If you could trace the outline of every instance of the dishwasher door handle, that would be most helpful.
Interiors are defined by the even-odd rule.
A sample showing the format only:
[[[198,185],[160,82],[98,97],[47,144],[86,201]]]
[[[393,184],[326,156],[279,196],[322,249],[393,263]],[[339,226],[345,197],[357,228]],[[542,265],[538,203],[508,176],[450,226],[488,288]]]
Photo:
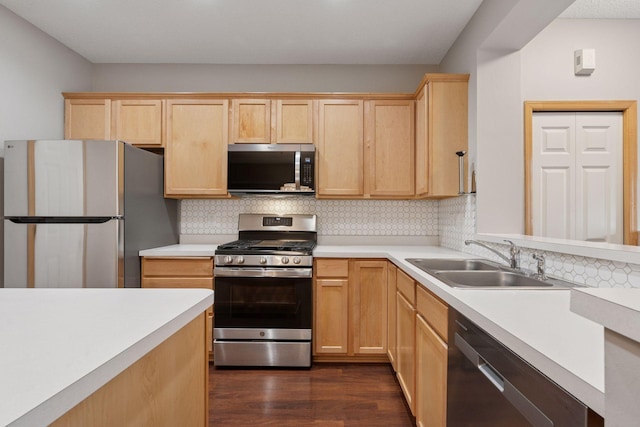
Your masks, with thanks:
[[[480,355],[468,342],[457,333],[455,333],[454,341],[456,346],[466,358],[470,360],[478,369],[502,394],[511,404],[517,410],[533,425],[537,427],[553,427],[554,423],[532,402],[485,360]]]
[[[477,366],[481,373],[503,394],[505,390],[505,382],[503,378],[483,359],[480,357],[478,358],[483,361]]]

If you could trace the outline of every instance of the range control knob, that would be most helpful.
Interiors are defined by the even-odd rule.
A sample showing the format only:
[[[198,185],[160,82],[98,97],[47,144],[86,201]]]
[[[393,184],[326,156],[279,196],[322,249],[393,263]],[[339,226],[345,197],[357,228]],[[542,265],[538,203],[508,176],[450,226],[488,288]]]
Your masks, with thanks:
[[[233,262],[233,258],[230,256],[225,256],[224,259],[224,263],[227,264],[231,264]]]
[[[265,257],[260,257],[259,262],[261,264],[266,264],[267,262],[267,258]]]
[[[293,258],[293,263],[296,264],[300,264],[301,262],[301,258],[297,256]]]
[[[289,258],[287,257],[282,257],[281,259],[281,263],[284,264],[288,264],[289,262]]]
[[[238,264],[242,264],[246,261],[245,260],[243,256],[240,256],[236,257],[236,263]]]

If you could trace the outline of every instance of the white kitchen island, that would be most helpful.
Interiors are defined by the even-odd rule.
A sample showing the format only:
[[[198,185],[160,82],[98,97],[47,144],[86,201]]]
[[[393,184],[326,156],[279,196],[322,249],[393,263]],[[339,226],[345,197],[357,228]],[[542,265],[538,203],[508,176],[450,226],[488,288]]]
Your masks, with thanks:
[[[205,310],[213,304],[213,291],[204,289],[0,289],[0,426],[90,425],[176,425],[185,421],[184,414],[194,419],[188,425],[206,425],[208,360],[205,339]]]
[[[593,288],[591,289],[573,289],[571,297],[571,311],[604,326],[605,348],[605,385],[606,389],[605,404],[606,427],[624,427],[637,425],[640,418],[640,408],[638,404],[638,395],[640,391],[640,323],[640,289],[604,288]]]

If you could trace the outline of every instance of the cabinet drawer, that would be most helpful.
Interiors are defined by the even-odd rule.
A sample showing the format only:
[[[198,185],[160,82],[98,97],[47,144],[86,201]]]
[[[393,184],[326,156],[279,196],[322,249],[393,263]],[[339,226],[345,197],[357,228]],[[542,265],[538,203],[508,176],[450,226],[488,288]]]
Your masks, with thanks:
[[[140,285],[144,288],[200,288],[213,289],[213,278],[195,277],[143,277]]]
[[[413,279],[405,273],[399,269],[397,271],[396,283],[397,289],[407,300],[411,305],[415,306],[416,300],[415,291],[416,287]]]
[[[213,275],[213,259],[210,257],[189,257],[179,258],[157,257],[152,258],[144,257],[142,261],[142,277],[158,276],[171,277],[204,277],[211,278]]]
[[[318,259],[316,263],[316,276],[321,277],[348,277],[349,271],[349,263],[348,259]]]
[[[416,292],[416,308],[418,313],[425,318],[430,325],[445,343],[447,342],[448,332],[448,306],[428,291],[420,286],[418,286]]]

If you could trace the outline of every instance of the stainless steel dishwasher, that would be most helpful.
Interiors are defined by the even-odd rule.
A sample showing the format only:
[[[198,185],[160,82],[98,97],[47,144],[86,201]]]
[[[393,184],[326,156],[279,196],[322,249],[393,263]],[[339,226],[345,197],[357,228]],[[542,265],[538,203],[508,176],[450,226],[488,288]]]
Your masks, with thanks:
[[[447,392],[447,427],[471,426],[476,427],[511,427],[528,426],[543,427],[604,426],[603,419],[567,392],[497,341],[487,333],[455,310],[449,309],[449,342]]]

